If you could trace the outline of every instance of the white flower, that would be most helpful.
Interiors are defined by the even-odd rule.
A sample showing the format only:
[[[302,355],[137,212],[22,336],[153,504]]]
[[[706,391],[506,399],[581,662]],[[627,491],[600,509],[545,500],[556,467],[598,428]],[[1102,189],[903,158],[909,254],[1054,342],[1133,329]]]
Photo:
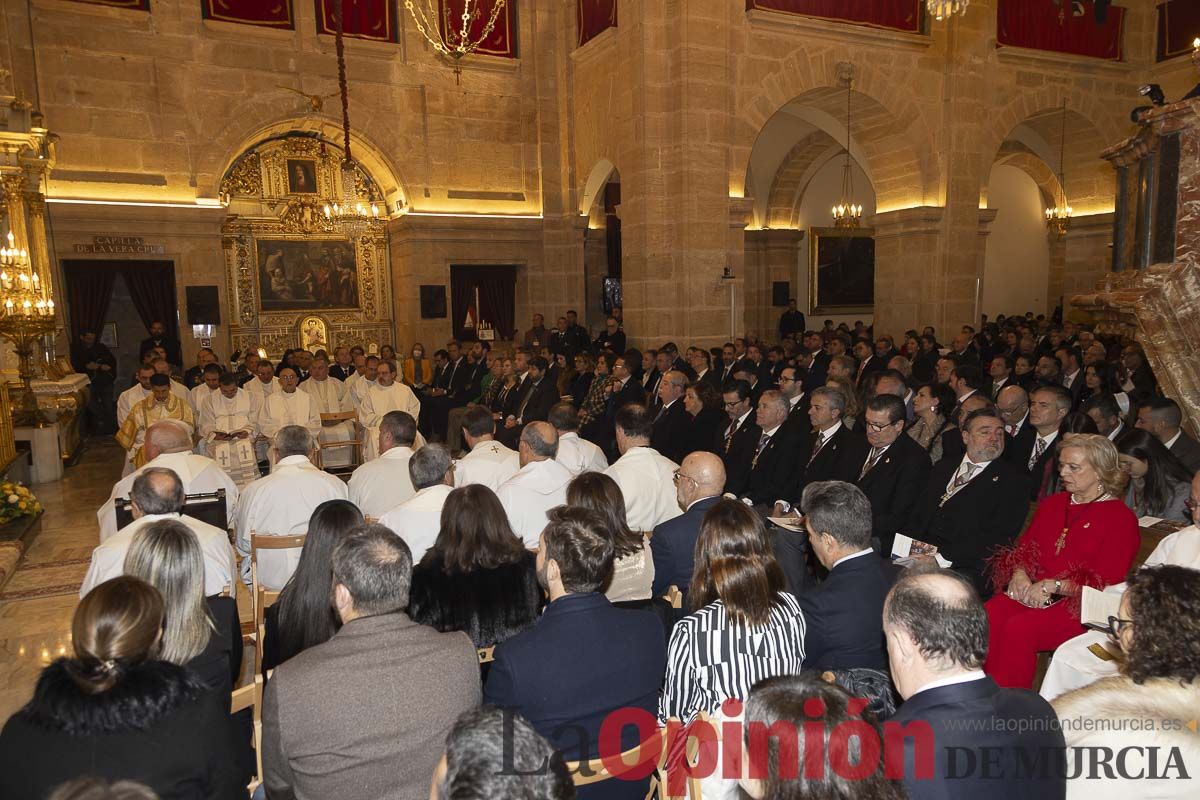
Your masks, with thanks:
[[[10,503],[16,503],[20,500],[16,494],[10,494],[6,500]]]

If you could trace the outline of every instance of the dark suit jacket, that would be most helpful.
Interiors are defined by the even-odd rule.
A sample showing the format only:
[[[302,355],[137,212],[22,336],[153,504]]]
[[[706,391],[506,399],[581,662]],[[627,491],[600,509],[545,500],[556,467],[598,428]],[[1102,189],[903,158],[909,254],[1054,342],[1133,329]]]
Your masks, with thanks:
[[[352,364],[347,367],[343,367],[339,364],[335,363],[330,366],[329,372],[330,376],[338,379],[344,382],[349,379],[350,376],[354,374],[355,370]]]
[[[451,405],[463,405],[470,399],[469,391],[474,367],[468,361],[465,355],[462,355],[456,367],[454,362],[450,362],[446,369],[447,395]]]
[[[654,422],[650,446],[677,464],[681,463],[685,455],[690,452],[688,437],[691,419],[684,406],[683,398],[679,398]]]
[[[987,395],[995,402],[1000,392],[1004,389],[1015,384],[1015,374],[1011,373],[1000,385],[999,388],[996,388],[995,381],[989,377],[989,379],[985,387]]]
[[[728,415],[717,409],[703,409],[695,418],[689,418],[689,425],[687,429],[687,454],[698,451],[707,451],[719,455],[724,453],[723,435],[729,424]]]
[[[391,797],[419,800],[428,797],[430,776],[443,752],[446,734],[460,714],[480,704],[479,668],[476,648],[465,632],[443,633],[415,623],[403,612],[355,619],[342,627],[329,641],[308,649],[279,666],[267,685],[263,713],[263,762],[269,798],[324,797],[358,800]]]
[[[658,382],[662,376],[656,367],[636,378],[643,390],[643,394],[652,397],[656,395]]]
[[[806,392],[799,402],[791,408],[783,426],[798,437],[802,450],[806,453],[811,452],[812,442],[814,438],[813,428],[809,414],[811,407],[811,395]]]
[[[704,375],[698,378],[701,383],[705,383],[711,386],[719,395],[722,385],[722,368],[715,369],[711,368],[706,371]]]
[[[528,390],[528,400],[524,404],[524,409],[518,404],[517,411],[520,415],[521,422],[526,424],[535,421],[545,421],[550,410],[559,398],[557,388],[547,375],[539,382],[531,385]]]
[[[644,402],[646,395],[638,379],[630,378],[622,389],[610,395],[608,404],[607,415],[610,421],[618,409],[629,403]]]
[[[1187,469],[1194,474],[1200,470],[1200,445],[1186,431],[1182,431],[1179,438],[1170,449],[1171,453],[1184,464]]]
[[[1027,463],[1037,436],[1037,432],[1029,422],[1027,418],[1015,436],[1006,436],[1005,448],[1003,457],[1016,463],[1023,467],[1027,468]]]
[[[500,411],[503,417],[516,416],[523,400],[526,394],[532,386],[532,380],[527,374],[523,380],[512,388],[508,393],[503,402]]]
[[[933,728],[933,777],[921,779],[914,770],[914,738],[905,737],[905,784],[910,800],[952,800],[963,797],[973,800],[1061,800],[1067,795],[1062,777],[1038,781],[1041,771],[1028,766],[1038,762],[1047,775],[1064,775],[1064,738],[1055,713],[1047,701],[1031,690],[999,688],[989,676],[973,681],[925,690],[909,698],[899,709],[891,721],[902,726],[924,723]],[[1022,755],[1027,766],[1020,768]]]
[[[689,382],[695,380],[696,376],[695,370],[681,357],[677,357],[674,361],[671,368],[684,374],[687,378]]]
[[[855,482],[871,502],[874,536],[879,539],[882,554],[886,557],[891,551],[895,533],[905,529],[927,481],[931,467],[929,456],[910,436],[901,434],[870,471]]]
[[[799,483],[794,490],[793,505],[798,505],[805,486],[812,482],[834,480],[852,483],[856,481],[869,450],[865,437],[849,429],[843,424],[829,441],[810,462],[811,449],[816,446],[817,434],[813,435],[811,448],[803,454],[799,471]]]
[[[746,488],[741,494],[756,504],[772,504],[777,500],[786,500],[791,496],[804,453],[802,434],[782,424],[753,463]]]
[[[803,381],[803,387],[806,392],[810,392],[814,389],[824,385],[828,375],[828,367],[832,357],[823,351],[816,354]]]
[[[718,434],[718,453],[722,458],[726,471],[725,491],[740,496],[745,492],[750,477],[751,465],[757,445],[762,432],[760,427],[754,423],[754,416],[752,412],[734,435],[727,450],[724,441],[728,426],[720,428]]]
[[[1016,438],[1011,441],[1012,447],[1010,462],[1019,467],[1031,476],[1030,499],[1035,501],[1047,472],[1047,466],[1054,457],[1056,448],[1063,437],[1057,437],[1045,450],[1035,463],[1031,470],[1027,464],[1034,451],[1038,434],[1027,420]],[[1009,442],[1006,438],[1006,445],[1005,454],[1009,453]]]
[[[662,597],[670,586],[677,586],[684,595],[686,609],[686,598],[694,567],[694,551],[700,525],[707,510],[720,501],[720,496],[699,500],[681,515],[656,526],[650,540],[654,566],[652,593],[655,597]]]
[[[874,355],[870,355],[867,360],[859,365],[861,371],[856,371],[855,378],[855,385],[860,386],[871,373],[883,371],[887,368],[887,359]]]
[[[942,557],[951,561],[953,569],[971,579],[983,596],[990,595],[984,576],[984,560],[997,548],[1009,545],[1020,533],[1028,513],[1030,477],[1022,467],[1000,458],[991,462],[965,486],[942,504],[942,498],[962,461],[944,458],[932,468],[926,488],[916,506],[905,533],[913,538],[937,546]]]
[[[882,613],[884,600],[900,569],[889,561],[878,557],[873,552],[843,562],[834,567],[822,583],[799,594],[797,599],[803,611],[806,627],[804,640],[805,650],[804,667],[822,670],[864,668],[888,671],[888,661],[882,625]]]
[[[936,363],[939,357],[939,353],[937,349],[927,352],[920,352],[915,355],[912,361],[912,372],[914,381],[918,383],[925,383],[933,381],[936,376]]]
[[[600,728],[606,716],[621,708],[638,708],[656,715],[659,689],[666,669],[666,647],[662,624],[652,612],[615,608],[601,593],[567,595],[550,603],[536,626],[497,646],[485,690],[484,703],[517,711],[569,761],[598,756]],[[577,795],[581,798],[643,798],[646,793],[646,782],[610,780]],[[637,727],[626,726],[621,745],[623,751],[638,743]],[[440,748],[442,737],[430,737]]]

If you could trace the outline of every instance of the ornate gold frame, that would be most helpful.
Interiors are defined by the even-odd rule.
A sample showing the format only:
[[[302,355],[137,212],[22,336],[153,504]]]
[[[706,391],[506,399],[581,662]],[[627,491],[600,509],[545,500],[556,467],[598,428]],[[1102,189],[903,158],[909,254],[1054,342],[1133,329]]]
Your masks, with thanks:
[[[828,238],[851,239],[856,238],[874,238],[874,230],[870,228],[847,229],[843,228],[812,228],[809,232],[809,307],[812,314],[873,314],[878,301],[877,297],[872,304],[844,305],[827,305],[823,306],[818,304],[819,293],[818,258],[820,240]]]

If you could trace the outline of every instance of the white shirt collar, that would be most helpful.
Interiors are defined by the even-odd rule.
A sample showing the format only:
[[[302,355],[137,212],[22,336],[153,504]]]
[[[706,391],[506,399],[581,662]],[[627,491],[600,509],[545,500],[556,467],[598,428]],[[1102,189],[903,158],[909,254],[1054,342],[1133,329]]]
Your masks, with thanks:
[[[753,411],[753,409],[751,409],[739,417],[734,424],[734,427],[739,429],[743,424],[747,418]]]
[[[767,436],[769,438],[773,437],[773,436],[779,429],[782,425],[778,425],[773,428],[769,430],[763,431],[763,435]]]
[[[1177,441],[1181,438],[1183,432],[1181,428],[1172,438],[1165,443],[1165,446],[1168,450],[1174,446]]]
[[[1056,429],[1049,434],[1044,436],[1038,432],[1037,439],[1043,440],[1047,445],[1053,443],[1056,438],[1058,434],[1058,430]]]
[[[676,399],[671,401],[671,402],[664,405],[662,410],[665,411],[675,404],[674,403],[678,401],[678,397]]]
[[[280,459],[276,464],[276,466],[306,466],[312,468],[314,468],[306,455],[293,455]]]
[[[818,433],[818,438],[827,442],[841,429],[842,425],[841,420],[838,420],[835,424],[825,431]]]
[[[793,409],[803,400],[805,394],[802,390],[796,397],[789,399],[789,411]]]
[[[963,459],[955,473],[955,475],[959,474],[962,470],[965,464],[969,463],[977,467],[976,471],[973,473],[972,477],[976,477],[993,461],[974,462],[969,455],[965,455]]]
[[[980,680],[986,677],[985,673],[981,670],[973,670],[973,671],[962,673],[946,678],[936,680],[928,683],[922,686],[913,693],[914,696],[922,692],[937,688]]]
[[[379,456],[382,458],[386,458],[394,460],[402,458],[411,457],[413,453],[411,446],[399,445],[394,445]]]
[[[868,548],[843,557],[834,562],[830,569],[831,571],[842,563],[853,559],[868,555],[874,554],[874,550],[872,548]]]
[[[1109,434],[1107,438],[1111,441],[1115,441],[1124,431],[1124,426],[1123,422],[1119,421],[1117,427]]]

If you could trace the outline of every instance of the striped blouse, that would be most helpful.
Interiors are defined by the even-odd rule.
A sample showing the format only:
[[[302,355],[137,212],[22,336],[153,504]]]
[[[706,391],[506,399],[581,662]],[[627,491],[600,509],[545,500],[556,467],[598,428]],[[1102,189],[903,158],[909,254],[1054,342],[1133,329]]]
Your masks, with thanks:
[[[664,689],[660,698],[659,717],[662,724],[670,717],[690,722],[702,711],[714,713],[726,698],[746,699],[753,685],[764,678],[800,673],[804,657],[805,622],[799,605],[790,593],[780,591],[767,625],[757,628],[747,628],[743,623],[731,621],[721,600],[717,600],[685,618],[675,625],[670,638]]]

